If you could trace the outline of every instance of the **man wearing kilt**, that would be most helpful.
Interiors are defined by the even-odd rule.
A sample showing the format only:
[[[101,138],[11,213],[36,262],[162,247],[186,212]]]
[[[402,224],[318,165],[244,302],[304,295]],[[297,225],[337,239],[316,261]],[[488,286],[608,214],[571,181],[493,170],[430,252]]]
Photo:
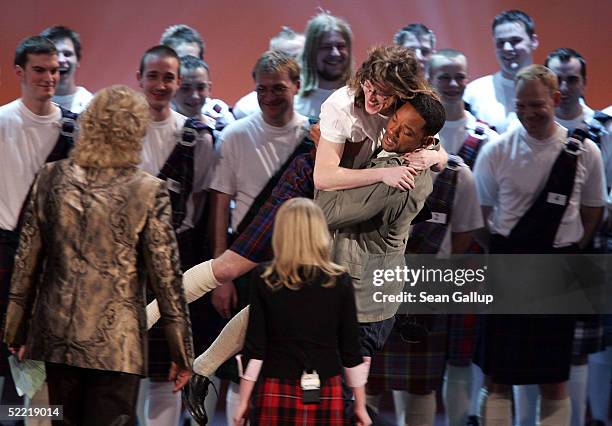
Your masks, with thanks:
[[[66,112],[56,105],[51,100],[59,80],[59,64],[56,46],[49,39],[39,36],[25,38],[17,47],[14,61],[15,71],[20,82],[21,98],[0,107],[0,181],[4,183],[0,189],[0,311],[3,322],[8,298],[12,267],[19,237],[19,225],[22,208],[35,176],[44,162],[55,161],[66,157],[72,145],[72,136],[60,136],[69,134],[64,124],[74,131],[76,115]],[[8,353],[4,345],[0,357],[0,395],[2,391],[4,379],[9,378],[7,389],[13,389],[12,381],[7,362]]]
[[[474,172],[484,218],[490,230],[490,253],[538,254],[575,253],[589,244],[599,224],[605,203],[603,166],[600,152],[591,140],[568,140],[567,130],[554,122],[555,109],[560,100],[557,77],[550,69],[539,65],[531,65],[518,72],[516,78],[517,115],[521,124],[484,147],[476,163]],[[572,353],[572,346],[575,322],[572,316],[538,316],[501,315],[487,317],[483,320],[477,361],[487,377],[486,388],[482,396],[482,412],[485,423],[511,424],[510,384],[539,384],[542,396],[539,411],[541,424],[564,425],[569,423],[571,409],[567,389]]]
[[[170,108],[171,103],[180,85],[180,61],[176,53],[169,47],[159,45],[149,49],[142,56],[137,78],[147,100],[152,119],[144,139],[141,168],[149,173],[166,181],[168,186],[172,207],[172,224],[177,236],[181,266],[183,272],[200,261],[193,228],[197,221],[208,180],[210,169],[207,165],[211,163],[213,157],[212,134],[214,123],[206,124],[194,119],[189,119]],[[143,382],[142,391],[149,402],[147,416],[149,425],[154,419],[161,424],[175,424],[179,421],[181,410],[180,394],[172,392],[172,383],[167,381],[167,376],[171,357],[162,327],[156,327],[149,331],[149,377],[148,382]]]

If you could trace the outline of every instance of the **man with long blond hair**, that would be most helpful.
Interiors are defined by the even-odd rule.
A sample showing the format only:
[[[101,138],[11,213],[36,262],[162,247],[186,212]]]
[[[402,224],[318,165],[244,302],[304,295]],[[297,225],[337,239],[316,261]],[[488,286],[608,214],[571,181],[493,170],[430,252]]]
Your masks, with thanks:
[[[149,120],[148,106],[143,97],[126,86],[115,86],[99,91],[81,117],[81,132],[71,158],[48,164],[38,174],[28,199],[11,286],[4,340],[20,357],[46,362],[50,404],[63,406],[64,421],[69,424],[135,424],[134,410],[141,376],[146,375],[146,334],[142,326],[145,313],[143,297],[147,283],[158,299],[173,364],[170,374],[177,392],[190,378],[193,351],[187,305],[183,294],[176,239],[171,223],[170,199],[164,182],[138,169],[143,139]]]

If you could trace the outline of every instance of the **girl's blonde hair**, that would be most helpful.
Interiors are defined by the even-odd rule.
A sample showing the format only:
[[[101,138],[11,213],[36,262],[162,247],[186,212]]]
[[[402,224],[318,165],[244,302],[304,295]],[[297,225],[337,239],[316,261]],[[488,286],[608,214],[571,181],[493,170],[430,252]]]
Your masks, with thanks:
[[[344,268],[331,261],[331,239],[322,210],[311,200],[304,198],[294,198],[284,203],[279,209],[276,215],[272,239],[272,245],[274,256],[272,263],[267,267],[262,276],[267,285],[274,290],[286,287],[292,290],[299,290],[302,286],[304,281],[309,281],[315,278],[318,274],[323,273],[330,277],[322,286],[334,286],[337,276],[344,272]]]
[[[150,114],[148,105],[143,95],[126,86],[120,85],[116,85],[100,90],[94,97],[87,108],[79,117],[79,135],[71,156],[77,164],[83,167],[122,167],[137,166],[140,162],[142,146],[142,140],[145,135],[150,119]]]

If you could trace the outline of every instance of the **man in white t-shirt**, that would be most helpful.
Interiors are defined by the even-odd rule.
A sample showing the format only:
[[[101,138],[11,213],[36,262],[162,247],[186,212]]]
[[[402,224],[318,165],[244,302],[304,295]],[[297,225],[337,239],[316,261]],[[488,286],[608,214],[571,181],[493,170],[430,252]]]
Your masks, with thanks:
[[[422,23],[411,23],[401,28],[394,36],[394,41],[396,44],[413,50],[423,69],[426,75],[428,75],[428,65],[431,55],[435,53],[436,38],[434,32]]]
[[[516,77],[516,100],[517,114],[521,124],[485,146],[479,156],[474,169],[479,197],[485,221],[491,234],[491,253],[523,252],[570,253],[586,246],[592,238],[599,224],[605,203],[603,166],[601,156],[595,144],[587,138],[582,145],[583,150],[576,158],[575,180],[571,188],[555,189],[555,191],[567,190],[566,201],[562,210],[539,196],[541,191],[550,191],[547,186],[548,177],[559,156],[563,154],[567,139],[567,130],[554,122],[555,110],[561,100],[556,75],[545,66],[531,65],[519,71]],[[510,424],[511,418],[510,384],[539,384],[542,397],[540,401],[540,422],[552,425],[569,425],[571,407],[567,387],[570,367],[574,322],[563,317],[545,318],[506,316],[502,318],[487,317],[482,349],[478,361],[487,376],[487,392],[483,395],[485,424],[492,421]],[[552,205],[545,217],[538,217],[531,208],[536,202],[543,206]],[[524,341],[541,342],[544,335],[547,343],[538,345],[536,350]],[[502,356],[512,340],[512,359]],[[526,215],[531,215],[531,224],[520,219]],[[555,213],[559,216],[557,224],[553,218]]]
[[[295,110],[312,119],[318,120],[322,103],[337,89],[345,85],[350,77],[352,70],[352,34],[349,24],[343,19],[323,12],[315,16],[308,22],[305,32],[306,39],[301,62],[301,78],[302,84],[299,94],[295,100]]]
[[[81,56],[81,44],[79,34],[69,28],[62,26],[54,26],[44,30],[40,35],[49,39],[55,44],[58,51],[58,59],[60,67],[59,71],[60,77],[55,94],[51,100],[66,109],[78,114],[84,110],[93,96],[88,90],[81,86],[77,86],[75,80],[77,68],[80,66]]]
[[[197,57],[204,61],[205,46],[204,41],[198,31],[193,28],[183,24],[178,24],[167,27],[164,31],[161,37],[160,44],[167,46],[173,49],[179,57],[190,55]],[[213,99],[208,96],[202,109],[202,113],[211,117],[216,120],[216,131],[220,131],[228,124],[234,121],[235,119],[226,103],[219,99]],[[209,92],[213,84],[209,79]]]
[[[297,33],[287,26],[283,26],[282,30],[276,35],[270,39],[268,50],[278,51],[286,54],[299,62],[304,47],[305,39],[304,34]],[[232,110],[234,117],[238,120],[260,110],[257,98],[257,93],[253,91],[237,100]]]
[[[524,12],[517,10],[508,10],[497,15],[493,21],[492,28],[497,60],[500,66],[500,70],[494,74],[485,76],[472,81],[466,88],[464,99],[469,105],[474,116],[490,125],[500,134],[507,130],[509,121],[515,117],[515,106],[514,77],[520,69],[533,63],[533,51],[537,48],[539,43],[532,18]]]
[[[308,119],[294,111],[294,98],[300,86],[299,67],[295,60],[280,52],[268,51],[261,56],[255,66],[256,90],[261,111],[253,114],[230,125],[222,132],[218,145],[219,155],[210,187],[211,193],[211,213],[213,228],[213,256],[218,257],[229,247],[228,234],[229,227],[235,232],[257,197],[269,181],[289,158],[307,134]],[[214,306],[222,317],[229,318],[233,309],[237,307],[237,292],[233,282],[228,282],[212,291],[211,299]],[[228,400],[237,401],[238,388],[234,385]],[[230,204],[233,200],[235,204],[230,217]],[[228,417],[233,411],[233,407],[228,407]]]
[[[160,176],[166,180],[171,197],[173,213],[173,223],[177,236],[182,269],[186,270],[198,262],[196,242],[193,235],[193,228],[198,219],[195,212],[201,212],[201,205],[208,182],[211,159],[213,155],[211,133],[206,131],[198,131],[192,153],[193,161],[193,178],[183,180],[167,171],[167,165],[172,164],[174,170],[182,170],[183,155],[173,156],[174,150],[179,148],[185,142],[182,138],[186,117],[171,109],[170,104],[181,84],[180,71],[180,61],[175,51],[166,46],[160,45],[147,50],[142,57],[137,79],[147,100],[152,119],[143,142],[143,147],[141,168],[155,176]],[[149,382],[142,387],[148,398],[147,424],[178,424],[181,412],[180,395],[172,392],[172,382],[166,381],[167,371],[170,365],[167,349],[154,333],[154,340],[150,339],[149,358]],[[178,210],[184,212],[182,216],[177,215]]]
[[[60,120],[62,116],[60,109],[51,101],[60,77],[57,49],[49,39],[39,36],[35,36],[22,40],[15,51],[14,68],[20,83],[21,93],[20,98],[0,107],[0,315],[4,317],[10,284],[11,272],[19,235],[17,230],[21,210],[35,176],[56,146],[60,133]],[[0,357],[0,396],[4,382],[8,377],[6,389],[14,389],[8,366],[6,346],[2,345]]]

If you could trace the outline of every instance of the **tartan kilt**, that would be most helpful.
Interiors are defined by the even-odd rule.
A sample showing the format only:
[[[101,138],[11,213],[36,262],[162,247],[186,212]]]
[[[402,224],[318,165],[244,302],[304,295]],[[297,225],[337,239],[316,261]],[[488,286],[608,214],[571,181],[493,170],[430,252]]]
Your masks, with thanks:
[[[419,343],[407,343],[401,338],[400,331],[405,319],[405,315],[398,315],[393,329],[382,351],[376,354],[372,359],[367,386],[368,393],[378,394],[390,389],[395,390],[428,391],[437,389],[442,383],[446,361],[448,315],[416,315],[417,323],[424,326],[428,331],[427,337]]]
[[[349,425],[348,421],[344,415],[344,402],[342,394],[342,380],[340,374],[321,381],[320,398],[320,404],[302,404],[302,391],[299,379],[264,378],[257,386],[255,397],[255,405],[250,417],[250,424],[263,426],[288,425],[301,425],[305,426],[320,425]]]
[[[495,384],[539,384],[564,382],[569,379],[575,323],[575,317],[567,315],[481,315],[478,347],[475,361],[482,369],[485,375],[490,376]]]
[[[0,330],[4,331],[5,320],[8,303],[8,298],[10,287],[13,265],[18,243],[17,237],[11,233],[0,229],[0,316],[1,326]],[[9,352],[6,345],[2,343],[0,351],[0,377],[7,377],[11,376],[8,361]]]
[[[475,353],[477,344],[479,321],[479,316],[474,314],[453,314],[449,316],[448,331],[448,344],[447,361],[453,365],[466,365],[471,363]]]
[[[148,332],[148,360],[147,365],[148,377],[154,381],[166,381],[168,376],[171,360],[169,347],[164,330],[158,321]],[[185,271],[197,263],[197,251],[195,246],[194,233],[192,229],[177,234],[177,239],[181,264],[181,271]],[[206,308],[206,301],[201,298],[189,305],[190,316],[194,343],[194,350],[210,339],[200,325],[202,322],[202,316],[201,312]],[[154,298],[153,293],[147,288],[147,303],[150,303]],[[193,319],[191,316],[193,311],[195,315]],[[197,351],[195,356],[200,355]]]
[[[597,315],[578,315],[576,319],[572,352],[573,356],[583,356],[600,351],[604,349],[603,340],[603,329],[601,317]]]

